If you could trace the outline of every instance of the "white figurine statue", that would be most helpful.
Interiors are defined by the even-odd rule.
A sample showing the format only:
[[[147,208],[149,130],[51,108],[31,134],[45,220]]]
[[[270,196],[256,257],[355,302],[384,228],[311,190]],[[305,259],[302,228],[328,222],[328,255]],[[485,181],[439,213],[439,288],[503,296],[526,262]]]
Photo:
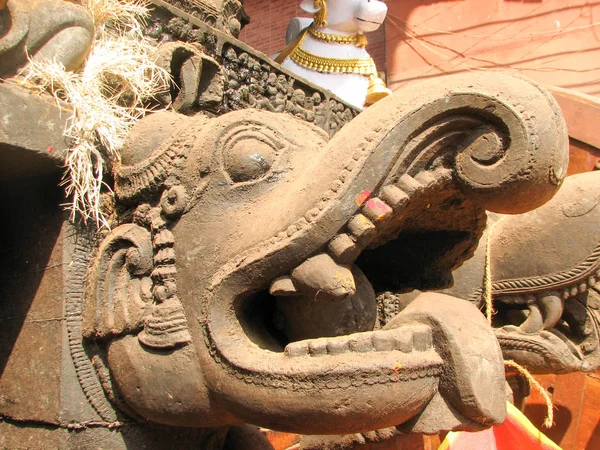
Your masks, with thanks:
[[[300,20],[294,19],[291,23],[286,37],[290,39],[297,34],[294,40],[280,53],[276,60],[293,72],[333,92],[349,103],[359,108],[372,103],[390,94],[383,81],[378,77],[375,65],[365,48],[367,40],[363,33],[375,31],[383,22],[387,13],[387,6],[380,0],[303,0],[300,6],[306,12],[314,15],[314,20],[311,25],[298,32]]]

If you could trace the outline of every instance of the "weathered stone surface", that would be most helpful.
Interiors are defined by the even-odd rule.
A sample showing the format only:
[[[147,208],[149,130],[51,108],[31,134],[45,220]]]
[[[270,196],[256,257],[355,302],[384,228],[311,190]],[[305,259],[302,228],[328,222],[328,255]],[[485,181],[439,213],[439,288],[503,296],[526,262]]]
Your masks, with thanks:
[[[8,83],[0,83],[0,98],[2,102],[2,113],[0,117],[0,155],[2,162],[0,169],[0,179],[13,179],[25,177],[47,172],[56,172],[57,168],[63,165],[66,154],[67,144],[63,135],[70,111],[58,107],[53,97],[42,95],[33,95],[25,89]]]
[[[61,336],[63,321],[63,265],[60,235],[63,220],[62,213],[56,210],[58,177],[52,176],[43,180],[26,180],[3,182],[1,187],[6,208],[11,220],[3,222],[2,282],[0,286],[0,318],[2,322],[0,353],[0,414],[11,418],[44,422],[57,422],[60,411]],[[46,189],[45,195],[41,199],[37,189]]]
[[[62,430],[52,427],[46,428],[35,423],[11,423],[5,419],[0,421],[0,447],[7,449],[40,449],[44,447],[49,448],[61,448],[61,438],[64,433]]]
[[[485,225],[483,210],[518,211],[540,205],[558,189],[566,163],[566,137],[564,125],[552,99],[534,85],[520,79],[488,74],[427,83],[382,101],[353,120],[330,140],[320,128],[287,115],[257,110],[236,111],[213,118],[162,113],[143,119],[133,130],[114,175],[118,223],[102,241],[94,258],[89,258],[88,281],[72,279],[86,294],[80,318],[82,336],[92,352],[98,379],[86,378],[89,387],[101,385],[107,396],[87,396],[106,420],[112,420],[111,404],[118,416],[143,418],[171,426],[216,427],[243,421],[271,428],[304,433],[347,433],[394,426],[414,432],[434,433],[444,429],[479,429],[503,420],[505,400],[502,359],[493,333],[477,309],[467,302],[439,295],[422,295],[379,330],[358,321],[339,327],[335,325],[337,311],[319,307],[318,302],[339,301],[356,294],[374,313],[373,292],[385,291],[398,272],[386,257],[388,247],[402,259],[402,251],[423,255],[399,286],[422,287],[435,272],[448,273],[472,254]],[[308,323],[311,316],[286,311],[283,326],[275,321],[276,303],[269,291],[279,294],[278,304],[300,300],[332,316],[331,324]],[[357,232],[357,251],[349,254],[332,242],[346,241]],[[412,240],[417,230],[439,236],[439,241]],[[363,233],[358,221],[369,220],[377,233]],[[309,340],[293,334],[313,326]],[[368,277],[350,269],[355,259]],[[91,365],[82,357],[78,357],[79,370]],[[484,134],[491,147],[483,149],[479,140]],[[340,408],[340,390],[348,401]],[[377,408],[364,408],[377,398]],[[76,340],[70,351],[80,354]],[[368,247],[371,257],[360,259]]]
[[[28,58],[54,60],[61,64],[68,70],[75,70],[80,66],[90,50],[94,33],[93,21],[88,13],[82,6],[62,0],[10,0],[0,11],[0,78],[7,78],[14,75],[27,64]]]
[[[454,273],[455,286],[446,292],[468,298],[478,304],[483,304],[483,286],[487,239],[490,232],[489,263],[492,279],[492,296],[497,313],[494,317],[494,323],[506,358],[514,359],[536,373],[558,373],[582,370],[596,370],[600,364],[600,325],[598,314],[600,299],[597,288],[599,261],[598,201],[599,173],[594,172],[568,177],[556,196],[543,206],[529,213],[515,216],[494,217],[492,227],[486,231],[474,259]]]

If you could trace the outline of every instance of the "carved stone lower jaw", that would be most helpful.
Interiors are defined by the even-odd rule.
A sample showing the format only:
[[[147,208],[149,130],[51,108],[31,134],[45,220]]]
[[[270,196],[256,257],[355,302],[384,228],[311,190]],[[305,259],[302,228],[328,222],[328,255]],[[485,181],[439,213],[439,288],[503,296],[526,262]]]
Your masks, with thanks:
[[[222,344],[224,336],[217,333],[211,346],[212,352],[203,362],[206,378],[216,397],[227,399],[226,409],[235,412],[237,418],[247,421],[260,417],[261,426],[296,433],[342,434],[369,430],[382,425],[391,426],[405,422],[422,410],[438,390],[444,361],[432,347],[404,352],[399,350],[367,351],[350,350],[351,342],[359,342],[354,335],[337,338],[343,348],[348,343],[348,351],[319,357],[307,355],[295,356],[258,349],[249,342],[230,345]],[[361,337],[369,335],[376,340],[377,333],[361,333]],[[400,335],[409,330],[398,330]],[[308,346],[308,340],[300,343]]]
[[[416,300],[383,330],[332,338],[321,338],[290,343],[283,353],[260,349],[246,337],[240,325],[231,319],[226,326],[213,327],[210,321],[205,330],[211,351],[202,357],[205,376],[216,398],[227,398],[225,408],[243,420],[262,418],[261,426],[297,433],[343,434],[406,423],[418,415],[419,432],[433,433],[458,427],[476,429],[502,422],[505,412],[503,365],[500,351],[486,322],[477,309],[467,302],[446,296],[432,299],[427,293],[424,299]],[[432,303],[447,302],[437,311],[429,312]],[[456,420],[456,415],[463,415],[465,420]],[[458,312],[459,317],[452,319],[448,317]],[[435,422],[434,415],[445,419]],[[433,400],[438,392],[442,399]],[[304,400],[308,397],[312,398],[309,404]],[[288,417],[295,417],[292,425]],[[223,382],[234,379],[234,383]]]

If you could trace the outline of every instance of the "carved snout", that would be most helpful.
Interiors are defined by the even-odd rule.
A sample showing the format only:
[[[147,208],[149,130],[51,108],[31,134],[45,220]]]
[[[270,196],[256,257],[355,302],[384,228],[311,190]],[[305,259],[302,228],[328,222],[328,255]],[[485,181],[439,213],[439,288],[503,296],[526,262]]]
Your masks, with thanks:
[[[458,426],[456,416],[464,416],[459,422],[471,422],[485,426],[502,423],[506,412],[505,407],[504,366],[502,353],[493,331],[477,308],[469,302],[446,295],[435,293],[425,293],[416,298],[406,309],[386,325],[385,329],[410,326],[416,323],[426,323],[433,331],[433,346],[444,360],[443,370],[440,376],[439,394],[443,398],[432,401],[437,407],[426,408],[420,416],[402,427],[413,432],[431,433]],[[438,426],[438,430],[430,428]]]
[[[355,14],[356,19],[358,22],[359,31],[364,32],[368,32],[375,31],[383,22],[387,14],[387,5],[381,1],[375,0],[363,0],[358,2]]]

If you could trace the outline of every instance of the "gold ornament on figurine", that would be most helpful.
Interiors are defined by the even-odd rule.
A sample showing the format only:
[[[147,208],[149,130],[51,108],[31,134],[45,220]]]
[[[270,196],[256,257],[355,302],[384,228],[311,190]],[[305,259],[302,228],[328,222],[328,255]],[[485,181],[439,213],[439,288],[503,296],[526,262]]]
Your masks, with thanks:
[[[290,54],[290,58],[300,66],[323,73],[352,73],[367,76],[371,76],[376,74],[376,67],[372,58],[342,59],[316,56],[298,47]]]
[[[315,0],[314,3],[315,8],[319,8],[319,11],[316,12],[314,16],[314,22],[317,26],[324,27],[328,26],[326,21],[327,15],[327,7],[326,0]]]
[[[338,35],[325,33],[318,30],[312,26],[309,27],[309,32],[314,38],[328,43],[347,44],[352,44],[360,48],[364,48],[368,45],[368,41],[365,35],[361,34],[349,35]]]
[[[388,88],[383,80],[379,76],[372,75],[369,79],[369,84],[365,101],[367,105],[368,104],[373,104],[382,99],[392,94],[392,91]]]
[[[304,50],[302,46],[307,34],[308,29],[305,29],[294,46],[285,57],[289,56],[292,61],[301,66],[309,69],[324,73],[350,73],[362,75],[369,77],[377,75],[376,65],[371,57],[364,58],[342,59],[318,56]]]

